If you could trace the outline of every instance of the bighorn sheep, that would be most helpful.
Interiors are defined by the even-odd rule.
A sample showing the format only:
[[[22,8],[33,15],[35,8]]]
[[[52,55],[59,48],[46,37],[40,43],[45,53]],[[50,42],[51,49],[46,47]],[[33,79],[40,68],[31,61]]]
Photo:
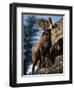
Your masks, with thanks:
[[[51,33],[52,21],[50,17],[48,21],[41,20],[43,21],[40,22],[44,24],[43,25],[44,29],[42,34],[35,44],[33,45],[32,50],[32,61],[33,65],[32,70],[32,74],[34,74],[34,70],[36,65],[38,61],[40,61],[40,65],[39,65],[41,69],[41,63],[43,63],[47,54],[50,52],[51,42]]]

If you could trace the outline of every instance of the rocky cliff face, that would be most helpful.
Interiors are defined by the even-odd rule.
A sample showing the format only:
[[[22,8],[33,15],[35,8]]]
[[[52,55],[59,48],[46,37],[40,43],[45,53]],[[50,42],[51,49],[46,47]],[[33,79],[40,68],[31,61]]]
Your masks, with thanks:
[[[58,41],[59,39],[63,37],[63,18],[62,18],[54,24],[54,28],[52,29],[51,33],[52,45]],[[55,27],[55,25],[56,25],[56,26]]]

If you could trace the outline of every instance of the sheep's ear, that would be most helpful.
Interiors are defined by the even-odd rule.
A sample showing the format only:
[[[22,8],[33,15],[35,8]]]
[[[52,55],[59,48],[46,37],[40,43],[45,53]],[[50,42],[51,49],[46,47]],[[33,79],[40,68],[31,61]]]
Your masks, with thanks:
[[[48,19],[48,22],[52,24],[52,18],[50,16]]]

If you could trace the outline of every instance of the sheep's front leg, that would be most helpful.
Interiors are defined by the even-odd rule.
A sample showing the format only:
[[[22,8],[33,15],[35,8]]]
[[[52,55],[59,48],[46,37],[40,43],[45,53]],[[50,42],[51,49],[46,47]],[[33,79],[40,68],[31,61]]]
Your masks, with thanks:
[[[33,62],[32,73],[33,75],[35,71],[35,67],[37,63],[37,59],[34,64]]]

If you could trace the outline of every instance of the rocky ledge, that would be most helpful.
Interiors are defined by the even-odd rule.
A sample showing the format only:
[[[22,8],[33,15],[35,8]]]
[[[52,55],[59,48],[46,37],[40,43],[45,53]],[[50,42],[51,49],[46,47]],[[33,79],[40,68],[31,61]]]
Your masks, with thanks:
[[[53,64],[50,68],[50,66],[48,67],[44,67],[39,70],[38,69],[36,73],[39,74],[50,74],[63,73],[63,57],[64,56],[60,55],[58,56],[57,56],[55,60],[54,65]]]

